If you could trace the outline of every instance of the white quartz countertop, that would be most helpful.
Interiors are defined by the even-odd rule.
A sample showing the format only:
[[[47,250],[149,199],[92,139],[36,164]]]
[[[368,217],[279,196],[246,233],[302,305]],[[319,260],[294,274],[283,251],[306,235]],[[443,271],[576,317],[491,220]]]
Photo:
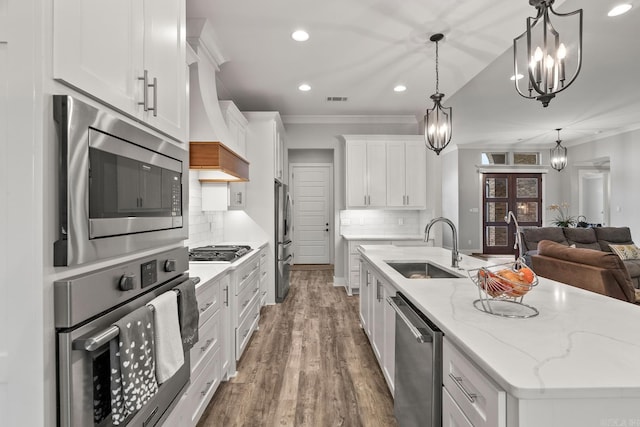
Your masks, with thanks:
[[[516,398],[535,399],[566,398],[640,398],[640,306],[621,301],[539,277],[539,284],[524,297],[524,303],[537,308],[539,316],[523,319],[505,318],[485,313],[473,307],[473,301],[480,297],[477,288],[470,278],[450,279],[407,279],[386,264],[387,260],[423,261],[427,260],[451,270],[451,252],[442,248],[428,247],[404,247],[367,245],[360,248],[362,256],[373,264],[377,273],[392,284],[409,299],[444,332],[445,336],[460,348],[504,389]],[[480,259],[464,256],[459,266],[464,269],[478,268],[488,264]]]
[[[192,277],[200,277],[200,283],[196,286],[199,286],[211,280],[221,276],[238,268],[264,247],[268,244],[265,240],[258,242],[220,242],[214,243],[220,245],[249,245],[252,249],[250,252],[232,263],[199,261],[195,262],[189,262],[189,275]]]
[[[413,240],[423,240],[425,235],[421,234],[412,235],[402,234],[391,234],[385,235],[363,234],[350,234],[341,234],[342,237],[347,240],[377,240],[390,241]]]

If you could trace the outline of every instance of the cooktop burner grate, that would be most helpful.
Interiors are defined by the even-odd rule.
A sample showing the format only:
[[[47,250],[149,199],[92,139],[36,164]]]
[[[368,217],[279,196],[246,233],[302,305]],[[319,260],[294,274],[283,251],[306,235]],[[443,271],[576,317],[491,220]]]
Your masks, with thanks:
[[[211,245],[192,249],[189,251],[189,261],[206,261],[229,262],[233,262],[251,251],[251,247],[243,245]]]

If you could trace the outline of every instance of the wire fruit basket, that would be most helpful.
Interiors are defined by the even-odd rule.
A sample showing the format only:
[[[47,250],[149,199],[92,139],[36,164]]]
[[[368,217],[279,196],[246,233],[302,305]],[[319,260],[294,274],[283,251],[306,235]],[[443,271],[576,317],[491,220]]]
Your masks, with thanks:
[[[525,295],[538,284],[537,276],[524,262],[522,257],[513,262],[500,264],[468,270],[468,275],[477,287],[479,292],[479,299],[474,301],[474,307],[487,313],[499,316],[513,318],[526,318],[533,317],[539,314],[537,309],[522,302]]]

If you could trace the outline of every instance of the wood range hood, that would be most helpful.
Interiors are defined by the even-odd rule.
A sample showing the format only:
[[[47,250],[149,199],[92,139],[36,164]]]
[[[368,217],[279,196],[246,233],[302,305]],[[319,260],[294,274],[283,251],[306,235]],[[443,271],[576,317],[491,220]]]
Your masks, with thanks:
[[[190,144],[189,156],[190,160],[189,168],[201,171],[199,179],[200,182],[218,182],[249,181],[249,162],[220,142],[214,141],[192,141]]]

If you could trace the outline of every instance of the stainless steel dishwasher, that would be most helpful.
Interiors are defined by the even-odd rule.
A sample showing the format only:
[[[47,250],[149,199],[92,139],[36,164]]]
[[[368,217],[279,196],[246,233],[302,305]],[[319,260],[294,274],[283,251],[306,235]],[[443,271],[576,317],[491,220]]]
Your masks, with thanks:
[[[443,333],[404,296],[398,292],[395,297],[388,297],[387,301],[396,312],[395,359],[395,375],[394,414],[400,427],[442,427],[442,339]]]

